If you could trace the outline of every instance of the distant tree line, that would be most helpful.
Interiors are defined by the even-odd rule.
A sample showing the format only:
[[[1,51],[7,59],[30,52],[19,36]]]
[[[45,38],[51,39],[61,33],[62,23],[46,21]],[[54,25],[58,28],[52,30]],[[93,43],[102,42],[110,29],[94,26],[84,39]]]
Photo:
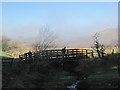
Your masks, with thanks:
[[[5,52],[10,50],[12,50],[10,49],[16,48],[16,47],[12,45],[12,43],[11,39],[5,36],[2,36],[2,38],[0,42],[0,47],[3,49],[1,50]]]
[[[2,39],[0,41],[0,45],[1,51],[5,52],[15,57],[18,57],[20,53],[21,54],[26,52],[30,50],[27,50],[28,48],[29,47],[24,45],[24,44],[17,42],[13,41],[11,38],[4,36],[2,36]]]

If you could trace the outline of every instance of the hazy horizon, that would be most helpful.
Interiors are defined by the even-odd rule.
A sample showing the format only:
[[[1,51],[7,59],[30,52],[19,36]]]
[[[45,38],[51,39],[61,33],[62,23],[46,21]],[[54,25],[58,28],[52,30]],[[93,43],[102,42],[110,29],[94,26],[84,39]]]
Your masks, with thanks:
[[[54,32],[58,38],[57,39],[57,44],[62,44],[58,46],[61,47],[65,46],[77,48],[78,47],[90,47],[92,43],[92,37],[94,33],[98,32],[102,32],[101,34],[101,38],[103,38],[104,36],[103,43],[113,43],[111,42],[117,39],[117,35],[118,17],[118,3],[116,2],[44,2],[16,2],[3,2],[2,5],[2,12],[3,20],[2,18],[3,26],[3,32],[2,34],[11,38],[17,41],[25,42],[29,44],[35,41],[35,39],[39,32],[40,28],[44,26],[44,25],[48,25],[50,26],[50,30]],[[109,36],[113,34],[114,34],[113,37]],[[108,31],[106,32],[102,33],[104,32],[102,31]]]

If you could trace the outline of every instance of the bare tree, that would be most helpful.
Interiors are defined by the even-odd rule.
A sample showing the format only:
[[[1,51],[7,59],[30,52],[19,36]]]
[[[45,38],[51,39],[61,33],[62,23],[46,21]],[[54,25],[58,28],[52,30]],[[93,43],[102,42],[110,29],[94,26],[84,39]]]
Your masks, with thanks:
[[[104,57],[105,51],[105,47],[102,43],[100,46],[100,49],[101,57]]]
[[[34,50],[37,51],[41,51],[45,50],[49,48],[55,48],[56,46],[55,42],[56,36],[52,31],[51,33],[49,26],[45,26],[41,28],[39,32],[39,34],[36,41],[33,45]]]
[[[93,37],[94,39],[94,46],[92,47],[97,53],[99,58],[103,57],[105,53],[104,54],[105,48],[106,47],[102,44],[100,44],[99,37],[100,37],[100,33],[95,33]]]

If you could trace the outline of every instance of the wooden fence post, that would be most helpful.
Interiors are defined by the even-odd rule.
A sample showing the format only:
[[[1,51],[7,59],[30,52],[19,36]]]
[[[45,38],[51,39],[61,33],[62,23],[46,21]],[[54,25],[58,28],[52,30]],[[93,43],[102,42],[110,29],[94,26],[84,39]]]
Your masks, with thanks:
[[[24,54],[25,60],[27,60],[27,53]]]
[[[22,58],[20,54],[19,56],[19,62],[23,61],[22,60]]]
[[[13,62],[14,58],[11,58],[11,61],[10,66],[12,67]]]

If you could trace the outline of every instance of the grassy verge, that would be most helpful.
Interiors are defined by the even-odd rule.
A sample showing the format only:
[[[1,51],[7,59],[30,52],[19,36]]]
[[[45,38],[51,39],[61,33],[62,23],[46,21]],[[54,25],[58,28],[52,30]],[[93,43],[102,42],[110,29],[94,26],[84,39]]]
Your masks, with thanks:
[[[118,70],[117,72],[118,67],[113,65],[107,65],[109,66],[104,66],[96,68],[90,69],[92,70],[86,70],[90,72],[86,72],[90,74],[89,78],[88,79],[88,83],[90,83],[90,86],[96,88],[96,87],[99,88],[103,88],[101,87],[106,88],[111,88],[109,87],[114,88],[118,86],[119,85],[117,85],[119,77],[118,74]]]
[[[14,57],[9,54],[5,52],[0,51],[0,58],[16,58]]]

